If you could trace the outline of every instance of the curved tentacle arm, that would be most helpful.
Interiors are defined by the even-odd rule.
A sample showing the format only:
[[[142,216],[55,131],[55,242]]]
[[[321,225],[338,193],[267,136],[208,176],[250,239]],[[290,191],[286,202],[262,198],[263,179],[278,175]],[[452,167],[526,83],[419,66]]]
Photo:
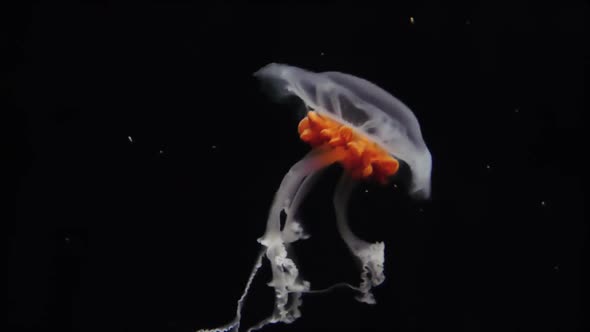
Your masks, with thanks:
[[[357,298],[359,301],[371,304],[376,302],[371,292],[372,288],[379,285],[385,280],[384,271],[384,242],[370,243],[365,241],[357,237],[351,230],[348,223],[347,209],[351,194],[358,182],[354,180],[346,174],[343,174],[340,179],[337,185],[333,200],[337,222],[338,230],[342,238],[352,253],[359,259],[362,266],[360,290],[361,294]]]
[[[311,174],[316,172],[346,157],[347,153],[344,148],[337,148],[333,149],[327,148],[316,148],[309,153],[302,159],[291,167],[287,174],[284,177],[275,195],[268,217],[266,231],[263,237],[257,240],[267,247],[273,243],[281,240],[280,214],[284,209],[287,214],[294,212],[288,210],[294,200],[305,178]]]
[[[309,235],[305,233],[299,221],[296,217],[297,212],[313,186],[317,181],[324,169],[321,169],[308,175],[303,181],[296,193],[289,207],[285,210],[286,214],[286,218],[284,226],[282,230],[283,241],[286,243],[291,243],[296,241],[299,239],[305,239],[309,238]]]
[[[265,246],[266,256],[271,264],[272,280],[267,284],[275,289],[275,307],[271,316],[262,322],[262,326],[270,323],[281,322],[290,323],[300,317],[301,294],[310,289],[310,283],[300,278],[298,269],[294,262],[288,255],[286,246],[289,242],[293,242],[305,236],[300,228],[292,227],[297,225],[291,218],[287,233],[282,231],[280,222],[281,212],[285,211],[288,218],[295,213],[294,208],[300,204],[306,191],[314,181],[304,181],[308,176],[344,158],[347,152],[342,148],[326,148],[318,147],[293,166],[284,177],[272,203],[268,218],[266,232],[258,241]]]

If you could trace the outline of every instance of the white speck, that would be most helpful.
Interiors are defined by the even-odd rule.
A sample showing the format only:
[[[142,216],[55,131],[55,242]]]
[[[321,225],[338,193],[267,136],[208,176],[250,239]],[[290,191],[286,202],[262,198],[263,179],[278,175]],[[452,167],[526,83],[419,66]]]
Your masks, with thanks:
[[[557,265],[555,265],[554,268],[555,271],[558,271],[559,270],[559,266]]]
[[[545,201],[541,201],[541,206],[546,206],[546,202]]]
[[[487,170],[491,169],[491,165],[487,164],[486,167],[486,169],[489,169]]]
[[[133,143],[133,140],[131,136],[128,136],[128,138],[129,142]]]
[[[396,184],[392,185],[395,187],[393,188],[398,188],[398,185]]]
[[[468,25],[470,25],[470,20],[466,20],[465,24]]]
[[[163,154],[163,150],[159,150],[159,154]]]
[[[70,243],[70,238],[69,237],[65,237],[65,239],[64,239],[66,243]]]
[[[212,145],[211,147],[212,149],[216,149],[216,145]]]
[[[415,23],[414,17],[410,17],[410,23],[413,24]]]
[[[323,56],[326,54],[323,52],[321,52],[320,55]]]
[[[519,113],[519,109],[517,108],[515,108],[514,112],[517,113]]]
[[[364,192],[367,193],[368,193],[368,189],[365,189]]]

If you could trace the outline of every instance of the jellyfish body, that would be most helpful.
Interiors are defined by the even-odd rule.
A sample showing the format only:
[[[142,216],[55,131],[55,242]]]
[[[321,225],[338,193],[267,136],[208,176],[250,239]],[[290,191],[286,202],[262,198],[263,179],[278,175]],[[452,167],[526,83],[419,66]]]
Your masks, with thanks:
[[[290,323],[299,318],[302,293],[323,291],[311,291],[309,282],[300,278],[298,268],[288,254],[291,243],[308,237],[299,221],[294,218],[304,198],[323,169],[338,162],[344,171],[336,187],[333,202],[339,234],[360,265],[361,281],[358,286],[340,284],[354,289],[358,293],[357,300],[371,304],[376,303],[371,289],[384,282],[384,242],[370,243],[357,237],[348,226],[347,213],[348,201],[353,190],[360,181],[374,181],[386,185],[391,177],[398,172],[400,159],[409,166],[412,176],[409,194],[416,198],[430,198],[431,155],[423,140],[417,119],[407,106],[384,90],[365,80],[351,75],[337,72],[316,73],[288,65],[272,63],[257,71],[254,75],[261,80],[273,97],[280,99],[291,96],[297,97],[303,102],[306,111],[297,128],[300,138],[311,146],[312,150],[288,171],[277,190],[268,215],[265,233],[258,241],[263,245],[244,292],[238,303],[236,318],[230,323],[211,331],[239,330],[241,307],[252,281],[265,256],[271,264],[272,280],[267,284],[275,289],[275,306],[273,314],[247,331],[256,330],[268,324],[277,322]],[[281,215],[284,211],[286,218],[281,226]]]

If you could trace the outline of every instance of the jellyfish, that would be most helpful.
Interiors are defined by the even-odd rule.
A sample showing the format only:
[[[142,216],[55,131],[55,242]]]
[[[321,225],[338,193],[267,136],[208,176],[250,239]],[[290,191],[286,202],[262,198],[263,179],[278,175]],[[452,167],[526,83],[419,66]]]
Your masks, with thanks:
[[[268,214],[265,232],[258,240],[261,245],[261,249],[242,294],[237,304],[236,315],[233,321],[221,327],[202,331],[239,331],[242,306],[255,276],[265,257],[270,264],[273,279],[267,284],[275,290],[274,311],[266,318],[248,329],[248,331],[258,330],[268,324],[293,322],[301,316],[302,295],[306,293],[322,293],[339,286],[354,289],[358,301],[369,304],[376,304],[373,289],[385,281],[384,266],[384,242],[370,243],[356,236],[348,225],[347,208],[351,194],[360,181],[373,181],[387,186],[400,168],[400,161],[409,167],[411,176],[408,195],[415,199],[429,199],[431,192],[431,154],[423,139],[419,123],[412,111],[402,102],[381,88],[362,78],[340,72],[315,72],[286,64],[270,63],[254,73],[269,96],[278,101],[293,97],[299,99],[301,118],[297,127],[299,138],[310,146],[311,150],[288,170],[277,190]],[[298,268],[289,253],[291,244],[309,237],[296,217],[304,199],[323,170],[335,163],[340,164],[343,171],[335,189],[332,202],[335,212],[337,227],[340,236],[359,265],[360,281],[358,285],[343,283],[321,290],[311,290],[310,282],[300,277]]]

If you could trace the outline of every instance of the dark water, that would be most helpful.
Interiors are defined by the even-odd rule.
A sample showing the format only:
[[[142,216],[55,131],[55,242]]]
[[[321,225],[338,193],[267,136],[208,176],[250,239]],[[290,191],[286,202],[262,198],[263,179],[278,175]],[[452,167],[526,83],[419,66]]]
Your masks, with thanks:
[[[392,331],[583,331],[586,326],[588,223],[584,220],[585,122],[583,115],[588,4],[581,1],[526,2],[449,4],[435,1],[403,2],[385,6],[363,5],[265,5],[152,3],[126,7],[108,3],[77,4],[68,2],[46,5],[21,3],[1,9],[3,34],[2,99],[3,164],[8,166],[2,186],[9,193],[2,232],[7,254],[5,291],[9,308],[8,331],[187,331],[219,325],[233,318],[235,305],[256,257],[272,197],[286,171],[310,149],[297,138],[297,116],[289,106],[272,104],[261,92],[251,73],[270,62],[282,62],[316,71],[336,70],[364,77],[400,98],[415,112],[433,157],[432,201],[413,202],[403,190],[404,177],[397,188],[366,185],[355,191],[350,206],[352,228],[365,239],[386,242],[386,282],[374,291],[378,304],[372,307],[354,301],[350,290],[304,297],[303,317],[292,325],[272,325],[267,331],[323,330]],[[330,202],[341,169],[331,168],[307,199],[302,211],[311,238],[293,248],[304,276],[319,288],[341,280],[358,283],[355,265],[337,234]],[[271,276],[265,264],[256,280],[245,308],[244,328],[271,313],[273,293],[267,285]]]

